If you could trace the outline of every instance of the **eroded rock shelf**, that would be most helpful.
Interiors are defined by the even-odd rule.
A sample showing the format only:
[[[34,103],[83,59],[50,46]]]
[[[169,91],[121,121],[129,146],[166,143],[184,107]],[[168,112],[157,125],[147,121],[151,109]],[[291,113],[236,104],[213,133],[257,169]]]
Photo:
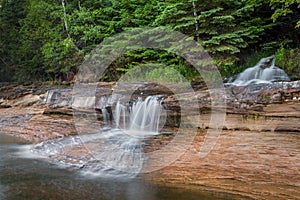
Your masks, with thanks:
[[[201,119],[199,124],[192,124],[193,120],[189,122],[194,126],[198,127],[197,133],[189,149],[174,163],[160,170],[145,175],[146,179],[159,184],[177,184],[192,185],[196,188],[198,187],[238,194],[256,199],[299,199],[300,193],[300,101],[300,81],[285,83],[274,83],[270,85],[260,85],[225,88],[226,102],[226,117],[222,132],[216,144],[209,154],[203,158],[199,158],[199,152],[206,136],[210,121],[211,99],[207,90],[198,90],[192,94],[173,95],[170,91],[165,91],[163,102],[166,109],[173,110],[175,114],[180,112],[179,100],[183,103],[186,98],[189,103],[193,102],[188,113],[192,119],[194,113],[200,112]],[[33,144],[51,139],[64,137],[77,134],[74,123],[72,103],[73,87],[42,86],[2,85],[0,89],[0,131],[24,138]],[[149,142],[145,147],[145,151],[153,151],[169,143],[173,136],[173,134],[153,137],[153,141]],[[96,98],[111,94],[114,83],[101,83]],[[150,84],[140,89],[139,93],[145,94],[158,88],[157,85]],[[82,148],[76,151],[70,151],[69,154],[76,157],[82,155]],[[194,131],[187,126],[184,131]],[[100,113],[96,111],[99,115],[99,119],[103,118]],[[183,116],[187,113],[179,113]],[[161,92],[165,89],[160,87]],[[167,122],[171,124],[175,122]]]

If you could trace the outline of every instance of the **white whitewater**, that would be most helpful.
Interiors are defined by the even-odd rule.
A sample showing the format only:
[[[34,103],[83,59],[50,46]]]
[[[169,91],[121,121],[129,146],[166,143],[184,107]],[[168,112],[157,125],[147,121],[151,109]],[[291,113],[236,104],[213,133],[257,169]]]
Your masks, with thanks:
[[[144,161],[146,159],[143,151],[144,141],[150,136],[159,134],[159,127],[161,115],[163,111],[162,106],[158,99],[158,96],[150,96],[145,99],[139,98],[127,106],[119,100],[115,102],[115,106],[112,113],[114,123],[109,122],[110,119],[108,111],[102,105],[106,105],[106,101],[102,99],[97,103],[98,107],[102,112],[103,116],[103,120],[110,124],[111,129],[94,134],[89,134],[73,137],[61,138],[43,142],[34,146],[31,151],[49,158],[61,164],[68,165],[69,159],[68,153],[65,152],[72,148],[76,148],[84,145],[88,150],[92,154],[93,158],[78,158],[72,157],[71,165],[79,167],[84,175],[90,175],[98,177],[134,177],[142,170]],[[55,158],[60,158],[64,157],[63,159],[55,160]],[[105,99],[109,101],[111,99]]]
[[[161,115],[162,109],[160,102],[157,101],[155,96],[150,96],[144,101],[143,102],[140,98],[131,108],[130,117],[130,125],[129,129],[132,130],[145,131],[149,132],[158,133],[159,129],[159,120]]]
[[[275,60],[276,60],[275,56],[271,56],[269,57],[263,58],[253,67],[247,69],[238,75],[236,79],[228,83],[230,85],[243,86],[251,84],[266,83],[276,82],[281,81],[290,81],[290,79],[288,75],[281,69],[275,66]]]
[[[129,109],[118,101],[116,105],[114,118],[115,118],[117,128],[122,129],[130,134],[134,132],[140,132],[144,134],[147,133],[151,135],[153,134],[157,134],[159,130],[159,122],[162,110],[162,107],[160,103],[157,99],[157,96],[149,96],[143,101],[141,97],[129,107]]]
[[[101,143],[101,148],[92,149],[93,154],[101,163],[86,168],[85,174],[100,176],[117,176],[128,177],[135,176],[142,170],[145,157],[143,153],[144,140],[150,136],[159,134],[160,117],[163,110],[161,104],[158,100],[158,96],[150,96],[143,100],[139,98],[129,106],[124,105],[119,101],[117,102],[113,112],[113,116],[115,123],[115,128],[111,130],[103,132],[94,142]]]

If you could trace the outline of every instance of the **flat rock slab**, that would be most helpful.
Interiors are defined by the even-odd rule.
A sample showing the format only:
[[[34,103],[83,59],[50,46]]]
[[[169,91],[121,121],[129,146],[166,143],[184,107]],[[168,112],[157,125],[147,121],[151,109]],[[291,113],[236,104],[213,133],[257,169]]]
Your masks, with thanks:
[[[193,105],[185,114],[190,117],[189,123],[198,128],[198,132],[190,148],[174,163],[160,170],[146,175],[151,181],[163,183],[181,183],[207,187],[213,190],[230,192],[258,199],[299,199],[300,193],[300,125],[299,121],[300,105],[299,98],[300,92],[299,82],[279,83],[272,85],[226,88],[225,98],[227,102],[226,117],[224,129],[211,152],[204,158],[198,157],[209,126],[211,105],[211,100],[209,96],[209,91],[199,91],[179,95],[175,97],[170,94],[164,101],[165,108],[172,110],[176,113],[180,111],[179,98],[186,106]],[[0,132],[4,132],[25,138],[31,142],[36,143],[56,138],[60,138],[77,134],[71,109],[72,91],[70,87],[41,89],[29,87],[5,85],[0,91]],[[148,143],[145,150],[149,152],[154,151],[169,143],[174,135],[165,135],[158,137],[154,137],[152,142]],[[87,155],[81,148],[66,149],[67,157],[79,157]],[[47,103],[47,91],[58,92],[51,100]],[[104,84],[106,88],[98,92],[105,91],[105,95],[110,94],[111,90],[111,84]],[[196,121],[193,114],[199,114],[200,110],[200,124],[191,124]],[[184,131],[190,131],[188,127]],[[86,124],[82,121],[85,129]]]
[[[196,137],[193,144],[190,149],[185,152],[185,154],[172,164],[147,176],[152,181],[162,183],[171,184],[176,183],[203,186],[213,190],[230,192],[234,194],[239,194],[257,199],[298,199],[300,195],[300,135],[297,133],[281,133],[267,132],[245,131],[223,131],[219,138],[217,143],[210,153],[204,158],[199,158],[199,153],[204,140],[205,133],[199,133]]]

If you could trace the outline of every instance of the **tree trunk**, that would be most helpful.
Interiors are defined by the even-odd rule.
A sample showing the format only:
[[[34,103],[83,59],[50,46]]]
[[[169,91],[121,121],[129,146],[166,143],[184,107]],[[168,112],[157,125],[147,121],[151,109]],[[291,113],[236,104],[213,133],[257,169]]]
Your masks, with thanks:
[[[65,29],[67,34],[68,38],[72,38],[71,37],[69,33],[67,18],[66,8],[66,4],[65,0],[62,0],[62,5],[64,13],[64,17],[63,17]],[[73,41],[73,45],[76,51],[79,51],[79,49],[74,43]]]
[[[197,19],[198,15],[196,11],[196,6],[194,1],[192,2],[193,10],[193,15],[195,19],[195,31],[194,40],[197,41],[199,40],[199,33],[198,35],[199,27],[199,21]]]

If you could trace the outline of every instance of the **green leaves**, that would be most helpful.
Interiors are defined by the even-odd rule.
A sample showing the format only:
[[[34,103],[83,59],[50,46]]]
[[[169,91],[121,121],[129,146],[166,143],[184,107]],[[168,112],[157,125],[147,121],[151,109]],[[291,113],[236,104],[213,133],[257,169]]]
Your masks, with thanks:
[[[300,21],[300,14],[299,16],[300,8],[300,0],[284,0],[286,1],[278,0],[270,0],[270,4],[271,6],[275,11],[271,17],[274,22],[278,20],[280,17],[284,17],[288,15],[295,15],[292,17],[296,17],[296,21],[297,20],[295,27],[299,27]]]
[[[225,1],[217,0],[206,1],[198,0],[170,0],[166,1],[160,0],[72,0],[64,1],[64,7],[61,0],[16,0],[10,1],[0,0],[0,74],[4,77],[13,77],[23,81],[27,79],[47,80],[51,79],[66,80],[71,80],[76,72],[76,68],[90,52],[107,38],[118,33],[138,27],[157,27],[164,26],[182,32],[191,39],[197,40],[214,59],[223,75],[228,75],[236,71],[237,66],[246,53],[260,51],[276,51],[280,46],[298,48],[300,40],[299,36],[300,18],[299,10],[300,0],[270,0],[266,1],[260,0],[229,0]],[[142,49],[138,51],[133,51],[125,55],[113,64],[109,77],[114,78],[114,73],[118,74],[140,64],[148,64],[156,61],[180,71],[190,77],[195,76],[193,69],[179,57],[164,51],[149,49]],[[159,45],[170,39],[168,35],[158,40],[154,34],[152,40]]]

